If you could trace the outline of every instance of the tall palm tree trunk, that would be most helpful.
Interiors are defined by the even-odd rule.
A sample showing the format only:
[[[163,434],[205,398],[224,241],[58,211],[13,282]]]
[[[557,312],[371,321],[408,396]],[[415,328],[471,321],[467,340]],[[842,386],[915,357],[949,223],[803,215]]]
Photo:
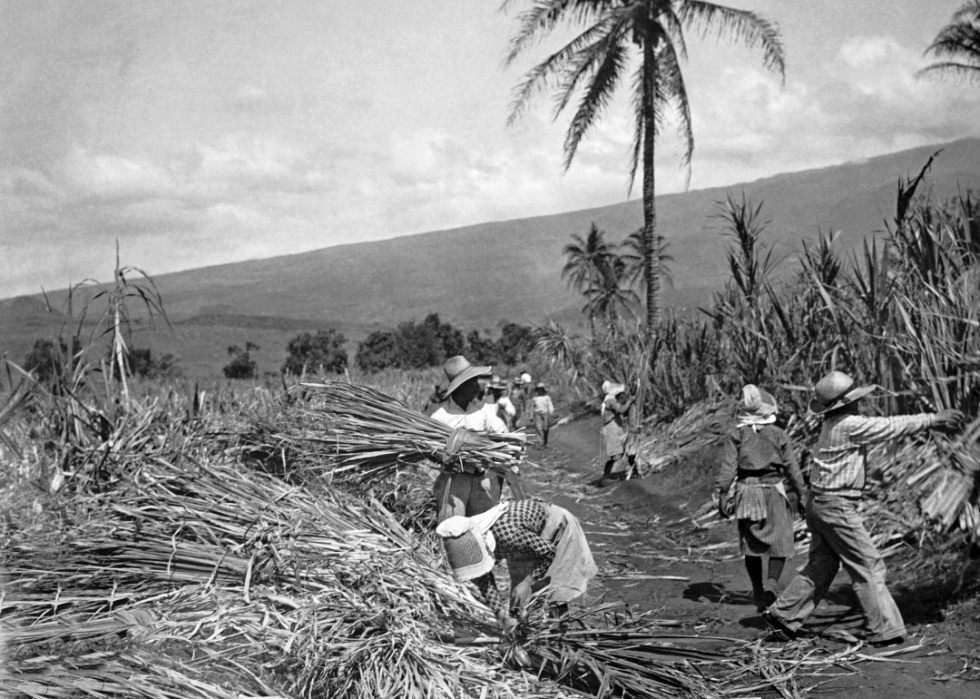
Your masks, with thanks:
[[[655,133],[656,129],[654,107],[656,100],[656,77],[657,65],[653,42],[647,40],[644,44],[643,135],[643,209],[644,215],[643,242],[644,272],[646,280],[647,337],[652,338],[654,331],[660,324],[662,316],[661,306],[660,263],[655,244],[656,222],[654,157],[655,153]]]

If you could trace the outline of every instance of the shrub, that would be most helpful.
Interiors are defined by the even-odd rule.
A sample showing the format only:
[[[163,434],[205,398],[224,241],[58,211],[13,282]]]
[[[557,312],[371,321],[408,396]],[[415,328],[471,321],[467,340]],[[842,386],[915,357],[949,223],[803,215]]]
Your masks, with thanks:
[[[151,348],[131,348],[128,355],[128,367],[130,375],[137,375],[143,378],[158,379],[180,378],[182,371],[177,365],[177,359],[173,354],[167,353],[158,358],[153,358]]]
[[[347,340],[343,334],[332,329],[318,331],[314,334],[305,332],[292,338],[287,345],[287,358],[281,369],[284,373],[299,375],[308,370],[320,373],[342,373],[347,367],[348,359],[345,347]]]
[[[420,323],[410,321],[400,324],[396,331],[376,331],[359,345],[356,360],[358,367],[367,371],[375,371],[386,368],[419,369],[441,365],[449,357],[464,353],[466,349],[466,340],[461,330],[441,321],[438,314],[431,313]]]
[[[251,359],[250,354],[251,350],[256,350],[260,348],[252,342],[247,342],[244,350],[237,345],[229,346],[228,352],[232,359],[222,370],[226,378],[231,379],[252,379],[258,377],[258,371],[256,362]]]
[[[509,322],[503,325],[500,338],[497,342],[498,361],[508,365],[516,365],[527,361],[535,346],[536,338],[532,326]]]
[[[355,360],[358,367],[366,371],[374,372],[389,367],[396,367],[398,363],[398,350],[397,333],[393,331],[375,331],[359,344]]]

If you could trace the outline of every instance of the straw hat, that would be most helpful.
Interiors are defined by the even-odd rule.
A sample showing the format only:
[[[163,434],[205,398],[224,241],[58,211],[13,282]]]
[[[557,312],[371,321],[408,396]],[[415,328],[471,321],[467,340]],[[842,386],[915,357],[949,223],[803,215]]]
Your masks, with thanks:
[[[625,386],[620,383],[616,383],[608,380],[603,382],[602,387],[603,393],[607,395],[615,395],[625,391]]]
[[[776,413],[778,409],[776,400],[771,394],[755,385],[749,384],[742,388],[743,396],[743,402],[746,409],[755,414],[761,416],[765,416]]]
[[[454,579],[463,582],[483,576],[493,568],[494,560],[487,548],[484,538],[471,529],[466,531],[460,536],[443,538],[443,542],[449,564],[453,572]]]
[[[448,396],[466,381],[472,378],[491,375],[492,368],[488,366],[473,366],[464,356],[458,355],[447,360],[444,365],[444,371],[449,383],[444,395]]]
[[[853,378],[839,371],[832,371],[822,378],[815,386],[815,398],[810,401],[809,410],[815,414],[824,414],[854,402],[876,390],[879,386],[872,384],[859,387]]]
[[[492,375],[488,388],[496,390],[505,390],[507,387],[507,385],[502,379],[499,375]]]

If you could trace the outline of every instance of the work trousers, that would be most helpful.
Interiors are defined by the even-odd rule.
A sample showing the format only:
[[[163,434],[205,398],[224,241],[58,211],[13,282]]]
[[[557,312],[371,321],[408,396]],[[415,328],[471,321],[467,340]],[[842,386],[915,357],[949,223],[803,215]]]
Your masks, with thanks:
[[[534,427],[543,445],[547,445],[549,432],[549,415],[546,413],[534,413]]]
[[[906,636],[906,630],[901,614],[887,588],[885,563],[874,545],[858,511],[859,498],[815,493],[811,493],[807,510],[807,523],[812,537],[807,563],[770,608],[770,612],[793,630],[799,629],[827,592],[841,565],[851,578],[853,588],[865,616],[869,632],[867,640],[871,642],[884,641]]]

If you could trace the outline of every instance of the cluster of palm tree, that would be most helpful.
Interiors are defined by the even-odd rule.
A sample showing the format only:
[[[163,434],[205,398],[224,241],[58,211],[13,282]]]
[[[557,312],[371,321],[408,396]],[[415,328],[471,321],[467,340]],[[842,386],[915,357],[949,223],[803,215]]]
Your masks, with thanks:
[[[607,241],[605,232],[592,223],[587,235],[572,234],[572,241],[563,248],[566,262],[562,270],[562,276],[570,287],[582,294],[586,300],[583,312],[589,319],[591,330],[595,331],[595,320],[598,316],[608,326],[614,325],[622,318],[634,319],[640,302],[640,294],[645,288],[644,263],[642,229],[635,230],[621,243]],[[662,237],[658,237],[656,245],[660,274],[668,283],[672,283],[671,273],[666,263],[673,259],[666,252],[666,244]]]
[[[676,117],[685,148],[683,158],[688,174],[694,145],[689,99],[680,66],[687,53],[684,31],[696,31],[703,37],[712,29],[719,37],[735,40],[762,51],[764,67],[781,77],[784,73],[784,55],[777,28],[761,15],[700,0],[537,0],[520,15],[520,27],[512,39],[507,59],[508,65],[539,40],[563,26],[576,32],[572,39],[529,71],[515,92],[511,121],[520,115],[537,92],[554,89],[556,116],[577,98],[578,103],[564,142],[564,167],[568,169],[583,138],[592,130],[621,84],[629,81],[633,108],[634,135],[629,168],[629,189],[642,166],[644,225],[638,236],[637,247],[642,264],[648,338],[662,321],[660,249],[656,227],[654,160],[655,144],[671,111]],[[592,296],[611,308],[621,305],[620,295],[602,287]],[[513,1],[503,0],[505,10]]]
[[[710,32],[761,51],[763,66],[783,79],[784,54],[777,26],[755,13],[700,0],[536,0],[519,16],[519,28],[512,38],[506,61],[509,65],[534,44],[560,28],[572,29],[574,37],[531,69],[516,88],[510,120],[517,119],[537,93],[552,90],[555,96],[555,116],[577,101],[564,143],[564,166],[567,171],[583,138],[594,128],[619,87],[628,81],[633,109],[633,143],[629,166],[629,187],[631,191],[638,168],[642,170],[644,224],[632,243],[641,262],[638,267],[625,260],[622,268],[642,271],[648,337],[662,320],[660,236],[656,230],[654,159],[656,142],[671,112],[676,117],[684,147],[683,162],[689,177],[694,144],[689,98],[680,64],[687,54],[685,31],[695,31],[703,37]],[[925,52],[940,60],[921,71],[920,75],[952,75],[980,81],[980,0],[963,3]],[[581,277],[577,272],[568,272],[589,298],[587,313],[629,307],[630,293],[617,283],[617,266],[590,263],[595,269]],[[601,248],[588,248],[592,233],[585,241],[575,240],[586,259],[604,259]],[[502,0],[502,10],[515,3],[511,0]]]

